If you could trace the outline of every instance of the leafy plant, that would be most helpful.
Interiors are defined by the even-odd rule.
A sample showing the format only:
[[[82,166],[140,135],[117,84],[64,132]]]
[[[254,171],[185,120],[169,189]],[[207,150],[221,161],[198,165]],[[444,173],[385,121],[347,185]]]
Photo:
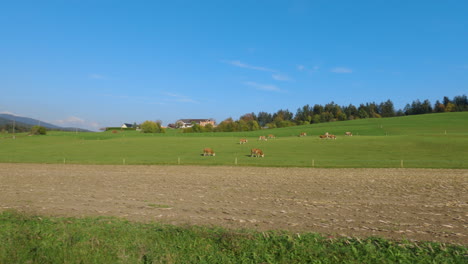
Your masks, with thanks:
[[[135,223],[111,217],[79,218],[56,218],[31,216],[13,211],[7,211],[0,214],[0,263],[466,263],[467,248],[464,246],[430,242],[394,241],[372,237],[363,239],[346,237],[338,238],[326,238],[318,234],[310,233],[295,234],[281,231],[258,232],[247,230],[228,230],[220,228],[209,228],[197,226],[181,227],[156,223]]]
[[[165,133],[165,129],[161,127],[161,123],[160,122],[150,121],[146,121],[141,124],[141,131],[144,133]]]
[[[45,127],[37,125],[31,128],[30,134],[33,135],[46,135],[47,131]]]

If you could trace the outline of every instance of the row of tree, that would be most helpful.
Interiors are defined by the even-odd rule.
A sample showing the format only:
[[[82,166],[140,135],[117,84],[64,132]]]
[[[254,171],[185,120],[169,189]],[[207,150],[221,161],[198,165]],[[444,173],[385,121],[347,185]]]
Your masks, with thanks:
[[[438,99],[432,108],[430,101],[428,100],[421,102],[419,100],[413,101],[411,105],[409,104],[406,105],[404,111],[406,115],[411,115],[431,113],[436,112],[434,113],[449,112],[457,112],[468,111],[468,99],[466,95],[456,96],[451,100],[447,97],[444,97],[441,103]]]
[[[215,127],[209,124],[204,127],[194,123],[192,127],[183,129],[183,133],[212,132],[221,132],[250,131],[259,130],[263,128],[276,128],[327,122],[350,120],[368,118],[376,118],[423,114],[432,113],[468,111],[468,99],[466,95],[456,96],[451,100],[447,97],[443,98],[442,102],[438,100],[433,106],[427,99],[422,102],[418,100],[413,101],[411,104],[407,104],[403,110],[395,110],[393,102],[390,100],[378,104],[374,102],[371,103],[361,104],[357,107],[351,104],[347,106],[340,106],[332,101],[324,106],[316,104],[312,107],[308,105],[298,108],[295,114],[286,109],[281,109],[274,113],[260,112],[256,114],[252,112],[243,115],[237,120],[228,118],[220,123]],[[139,125],[143,133],[164,133],[167,131],[162,126],[160,121],[146,121]],[[38,126],[29,127],[17,125],[14,128],[16,132],[25,132],[29,131],[33,134],[46,134],[46,128]],[[0,130],[4,133],[13,131],[13,124],[7,123],[0,126]]]
[[[233,120],[231,117],[219,123],[217,127],[209,126],[202,127],[196,124],[190,128],[186,128],[182,131],[186,133],[201,132],[219,132],[252,131],[264,128],[276,128],[319,123],[338,121],[373,118],[391,117],[432,113],[449,112],[468,111],[468,99],[466,95],[456,96],[451,100],[447,97],[443,98],[442,102],[438,100],[433,106],[429,100],[420,101],[416,100],[411,103],[406,105],[403,109],[396,110],[392,101],[388,100],[379,104],[374,102],[362,104],[358,106],[351,104],[347,106],[340,106],[332,101],[325,105],[314,104],[314,106],[306,105],[297,109],[295,114],[286,109],[281,109],[274,113],[262,112],[256,113],[248,113],[243,115],[237,120]]]
[[[13,122],[9,123],[5,123],[0,125],[0,132],[3,133],[12,133],[14,132],[19,133],[24,132],[28,132],[31,130],[31,126],[25,125],[13,124]]]
[[[14,124],[16,125],[10,124],[4,124],[0,126],[0,132],[3,133],[20,133],[29,132],[30,135],[46,135],[47,131],[45,127],[37,125],[33,126],[26,126],[20,125]]]
[[[165,128],[162,127],[161,122],[162,121],[146,121],[139,125],[142,133],[164,133],[166,132]]]

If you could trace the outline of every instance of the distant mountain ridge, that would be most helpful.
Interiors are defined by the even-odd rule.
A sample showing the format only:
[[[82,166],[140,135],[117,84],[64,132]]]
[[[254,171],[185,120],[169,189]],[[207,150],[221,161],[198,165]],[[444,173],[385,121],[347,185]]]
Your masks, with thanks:
[[[62,127],[45,122],[36,119],[25,117],[13,115],[12,114],[0,113],[0,125],[11,123],[13,120],[18,126],[22,126],[31,127],[37,125],[38,125],[42,126],[50,130],[70,131],[89,132],[91,131],[85,129],[72,127]]]

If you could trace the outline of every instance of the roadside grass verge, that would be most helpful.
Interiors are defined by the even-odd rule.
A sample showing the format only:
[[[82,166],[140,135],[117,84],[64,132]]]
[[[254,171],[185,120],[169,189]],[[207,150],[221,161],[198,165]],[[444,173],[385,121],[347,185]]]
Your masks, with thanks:
[[[0,216],[0,263],[467,263],[467,246],[428,242],[391,241],[379,238],[326,238],[317,234],[307,233],[297,234],[280,231],[260,232],[245,230],[231,230],[194,226],[180,227],[155,223],[135,223],[112,217],[74,218],[57,218],[32,216],[14,211],[3,211]]]

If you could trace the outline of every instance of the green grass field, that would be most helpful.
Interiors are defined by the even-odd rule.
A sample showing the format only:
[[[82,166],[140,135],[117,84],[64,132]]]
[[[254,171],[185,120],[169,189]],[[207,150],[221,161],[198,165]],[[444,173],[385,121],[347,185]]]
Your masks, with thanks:
[[[0,134],[0,162],[33,163],[114,164],[167,164],[234,165],[236,161],[239,166],[360,167],[383,167],[448,168],[468,168],[468,112],[464,112],[339,122],[241,133],[218,133],[184,134],[177,130],[170,130],[165,134],[144,134],[133,131],[88,133],[50,132],[45,136],[29,136],[25,134],[16,134],[16,140],[9,134]],[[379,238],[325,238],[318,234],[306,233],[296,234],[280,231],[261,232],[200,227],[181,227],[151,223],[134,223],[115,218],[56,218],[32,216],[12,211],[0,212],[0,263],[467,263],[467,246],[427,242],[392,241]],[[252,147],[264,149],[266,158],[249,158],[250,151]],[[203,147],[211,147],[217,152],[215,157],[201,157]],[[320,140],[317,135],[329,132],[338,136],[337,140]],[[259,135],[275,134],[278,138],[265,142],[256,141]],[[248,138],[249,142],[243,146],[238,144],[239,138]],[[344,137],[346,130],[353,132],[354,137]],[[307,137],[298,137],[300,132],[307,132]]]
[[[377,238],[358,239],[354,238],[326,238],[320,235],[311,233],[297,234],[279,231],[261,232],[242,230],[235,231],[218,228],[194,227],[178,227],[153,223],[149,224],[133,223],[111,217],[87,218],[54,218],[29,216],[9,211],[0,213],[0,242],[0,263],[237,263],[389,263],[466,263],[467,247],[429,242],[398,242]]]
[[[443,168],[468,168],[468,112],[460,112],[389,118],[348,121],[248,132],[210,133],[185,134],[177,130],[170,130],[165,134],[145,134],[134,131],[123,131],[116,134],[109,132],[83,133],[65,132],[50,132],[45,136],[29,136],[17,133],[15,141],[9,134],[3,134],[0,139],[0,162],[29,163],[115,164],[140,164],[231,165],[250,166],[344,167],[382,167]],[[265,152],[265,158],[253,158],[249,156],[251,148],[260,148]],[[215,157],[201,157],[203,147],[212,147],[216,153]],[[326,132],[337,135],[337,140],[329,140],[319,139],[318,135]],[[257,140],[259,135],[266,135],[272,133],[278,138],[266,142]],[[238,144],[239,139],[245,137],[250,141],[243,145]],[[344,136],[345,131],[350,131],[355,135],[351,137]],[[307,137],[298,137],[300,132],[307,132]]]

